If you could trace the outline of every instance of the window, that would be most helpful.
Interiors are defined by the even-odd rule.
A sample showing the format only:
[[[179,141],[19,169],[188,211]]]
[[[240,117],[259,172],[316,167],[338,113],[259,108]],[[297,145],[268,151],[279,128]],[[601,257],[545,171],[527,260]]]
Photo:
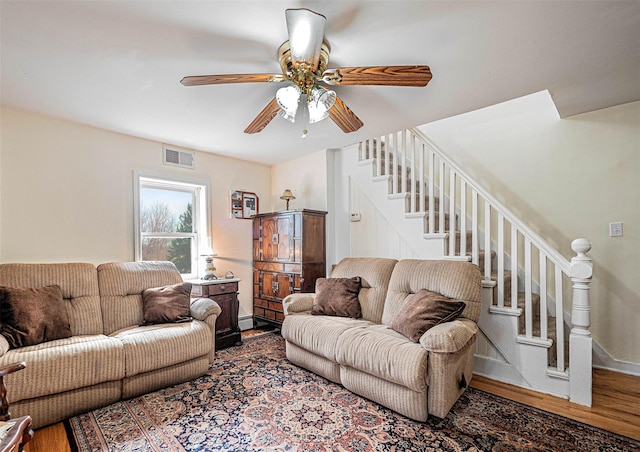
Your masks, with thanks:
[[[198,182],[145,175],[137,172],[134,175],[136,188],[135,205],[135,260],[140,261],[149,261],[164,260],[173,262],[184,278],[196,278],[200,272],[198,256],[206,253],[211,247],[210,238],[207,238],[208,224],[207,196],[209,183],[205,182]]]

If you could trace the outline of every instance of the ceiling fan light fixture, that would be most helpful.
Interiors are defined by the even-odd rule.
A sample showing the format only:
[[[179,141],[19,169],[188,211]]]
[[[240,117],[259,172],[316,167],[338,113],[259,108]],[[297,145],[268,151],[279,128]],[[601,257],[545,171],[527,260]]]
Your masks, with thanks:
[[[287,9],[285,13],[289,37],[289,42],[292,59],[293,64],[298,67],[304,66],[313,70],[317,69],[321,48],[323,43],[326,21],[326,17],[322,15],[307,9],[302,8],[300,9]]]
[[[317,85],[310,90],[310,96],[308,104],[309,116],[309,123],[316,123],[328,117],[328,111],[335,103],[337,96],[334,91],[325,89]]]
[[[279,113],[282,117],[293,123],[295,122],[296,113],[298,108],[301,91],[299,87],[295,85],[290,85],[290,86],[279,88],[276,93],[276,100],[281,109]]]

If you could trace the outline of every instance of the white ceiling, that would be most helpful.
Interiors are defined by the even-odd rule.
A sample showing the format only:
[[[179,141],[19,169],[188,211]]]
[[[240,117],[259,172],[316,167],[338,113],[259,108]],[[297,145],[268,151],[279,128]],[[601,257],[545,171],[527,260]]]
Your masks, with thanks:
[[[640,1],[275,1],[49,1],[45,2],[1,0],[1,103],[165,143],[270,164],[277,163],[326,148],[332,148],[469,111],[548,89],[562,117],[628,102],[640,100]],[[242,131],[273,97],[279,85],[264,83],[185,87],[178,82],[185,75],[280,72],[275,51],[287,38],[284,10],[289,7],[307,7],[327,16],[326,37],[332,49],[328,67],[428,64],[434,77],[426,88],[352,86],[336,87],[337,93],[366,124],[359,131],[345,135],[330,119],[310,126],[310,137],[301,141],[299,128],[277,116],[260,134],[248,135]]]

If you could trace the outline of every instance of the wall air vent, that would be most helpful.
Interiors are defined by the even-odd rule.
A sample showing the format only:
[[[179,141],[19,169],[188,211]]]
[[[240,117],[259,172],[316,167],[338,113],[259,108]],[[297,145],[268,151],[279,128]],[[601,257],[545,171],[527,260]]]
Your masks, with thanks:
[[[177,166],[190,169],[195,169],[195,156],[193,152],[163,146],[163,163],[166,165]]]

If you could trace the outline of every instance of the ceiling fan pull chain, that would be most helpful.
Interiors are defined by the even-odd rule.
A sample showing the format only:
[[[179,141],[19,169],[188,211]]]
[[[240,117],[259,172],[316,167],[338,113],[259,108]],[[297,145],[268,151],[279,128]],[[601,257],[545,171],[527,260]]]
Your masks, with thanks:
[[[302,94],[299,99],[299,108],[300,114],[299,118],[301,122],[303,128],[301,136],[302,139],[306,139],[308,135],[309,119],[309,112],[308,101],[309,97],[305,94]]]

